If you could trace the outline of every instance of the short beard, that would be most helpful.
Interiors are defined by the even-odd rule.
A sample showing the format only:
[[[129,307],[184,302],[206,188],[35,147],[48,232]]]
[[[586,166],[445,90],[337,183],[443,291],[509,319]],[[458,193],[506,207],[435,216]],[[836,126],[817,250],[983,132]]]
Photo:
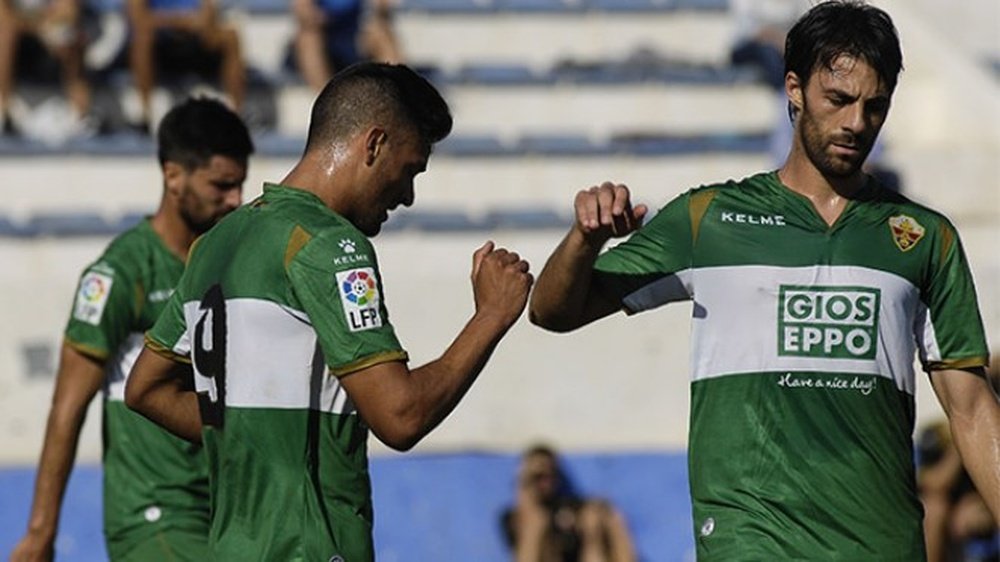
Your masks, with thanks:
[[[800,121],[798,129],[799,139],[809,159],[823,176],[837,178],[849,178],[859,173],[871,150],[872,143],[865,144],[865,140],[859,137],[852,139],[861,151],[856,161],[847,161],[835,158],[826,152],[828,145],[827,139],[822,138],[822,133],[815,127],[805,102],[798,116]]]

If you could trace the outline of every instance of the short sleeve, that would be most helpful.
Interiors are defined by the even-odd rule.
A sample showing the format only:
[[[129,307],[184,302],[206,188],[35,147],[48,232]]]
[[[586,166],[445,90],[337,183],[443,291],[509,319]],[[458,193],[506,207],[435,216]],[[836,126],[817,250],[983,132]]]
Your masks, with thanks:
[[[915,334],[920,350],[921,360],[926,371],[978,367],[988,365],[988,350],[973,279],[961,242],[953,226],[943,219],[936,236],[931,258],[932,264],[928,282],[922,291],[923,314],[918,314]]]
[[[690,269],[692,257],[692,219],[689,206],[689,193],[673,200],[660,210],[654,217],[627,240],[603,253],[597,260],[594,267],[594,282],[600,292],[617,302],[621,302],[628,312],[636,312],[653,308],[669,302],[691,298],[684,279],[677,274]]]
[[[190,362],[190,340],[187,331],[183,308],[184,300],[182,293],[179,287],[173,294],[155,323],[147,332],[145,338],[146,347],[159,354],[179,362]]]
[[[70,316],[64,335],[67,344],[88,356],[101,360],[107,360],[128,336],[137,318],[139,300],[142,296],[141,287],[126,273],[125,268],[117,267],[105,261],[99,261],[86,269],[79,281]]]
[[[383,288],[374,250],[369,241],[360,234],[344,230],[329,231],[324,235],[313,239],[300,250],[287,266],[286,270],[295,296],[306,312],[317,335],[327,364],[334,375],[340,376],[388,361],[407,360],[407,354],[403,351],[388,317]]]

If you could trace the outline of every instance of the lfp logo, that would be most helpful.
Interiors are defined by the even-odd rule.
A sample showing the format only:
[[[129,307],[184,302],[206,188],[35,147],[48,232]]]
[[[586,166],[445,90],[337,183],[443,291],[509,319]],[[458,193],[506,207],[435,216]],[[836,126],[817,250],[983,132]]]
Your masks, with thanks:
[[[372,276],[366,270],[352,270],[342,282],[341,286],[344,295],[347,300],[360,306],[363,306],[373,301],[376,293],[376,285]]]
[[[349,330],[354,332],[376,328],[382,326],[377,279],[373,268],[359,268],[336,273],[336,280],[341,292],[341,302]]]
[[[876,352],[880,290],[864,287],[796,286],[782,285],[780,289],[778,317],[778,355],[786,356],[822,357],[844,359],[874,359]]]

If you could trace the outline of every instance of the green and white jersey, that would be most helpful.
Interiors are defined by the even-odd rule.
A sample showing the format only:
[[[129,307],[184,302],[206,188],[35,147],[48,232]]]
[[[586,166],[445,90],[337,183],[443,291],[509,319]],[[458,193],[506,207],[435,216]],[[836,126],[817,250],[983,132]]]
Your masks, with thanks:
[[[204,442],[210,463],[212,518],[210,545],[218,560],[372,561],[372,508],[367,456],[368,430],[337,378],[382,362],[407,360],[388,319],[375,251],[367,238],[349,222],[326,207],[317,197],[303,190],[267,184],[262,196],[225,218],[196,243],[178,289],[161,318],[147,336],[148,347],[181,359],[191,357],[201,404]]]
[[[913,363],[917,351],[926,370],[982,366],[988,354],[970,272],[954,227],[940,215],[870,182],[829,227],[805,198],[782,185],[774,172],[735,182],[699,188],[674,199],[630,239],[603,254],[594,266],[597,286],[632,313],[683,300],[693,300],[689,466],[699,560],[777,560],[912,561],[924,559],[921,508],[915,491],[912,440],[915,379]]]
[[[110,553],[114,559],[163,529],[172,527],[208,533],[208,493],[207,464],[201,449],[168,433],[143,417],[127,409],[123,400],[126,378],[143,345],[143,333],[152,326],[164,308],[184,268],[184,263],[167,249],[148,221],[144,220],[112,241],[100,258],[83,272],[65,335],[65,342],[84,354],[105,362],[103,426],[104,527]]]

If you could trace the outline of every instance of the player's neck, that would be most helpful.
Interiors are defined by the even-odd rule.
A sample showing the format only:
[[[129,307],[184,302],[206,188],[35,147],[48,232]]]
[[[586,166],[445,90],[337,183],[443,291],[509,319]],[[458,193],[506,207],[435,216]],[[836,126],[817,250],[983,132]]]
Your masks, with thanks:
[[[150,223],[153,230],[161,240],[169,251],[183,261],[186,261],[190,247],[197,237],[197,233],[190,229],[179,213],[168,211],[162,204],[160,208],[151,218]]]
[[[846,177],[834,177],[823,174],[811,161],[797,142],[793,147],[786,162],[778,171],[778,177],[784,186],[810,200],[818,214],[830,225],[834,223],[846,207],[847,203],[862,189],[866,182],[866,175],[860,171]]]

